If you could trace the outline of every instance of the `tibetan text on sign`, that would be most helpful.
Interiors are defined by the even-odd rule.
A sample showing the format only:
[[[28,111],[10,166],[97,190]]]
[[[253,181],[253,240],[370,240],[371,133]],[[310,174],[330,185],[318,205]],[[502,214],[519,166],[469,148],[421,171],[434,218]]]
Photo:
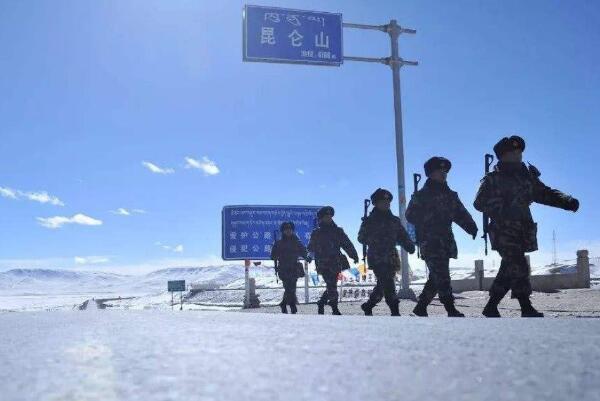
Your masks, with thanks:
[[[342,28],[342,14],[287,9],[246,5],[244,9],[243,44],[243,61],[253,61],[308,64],[340,65],[343,61]]]
[[[317,219],[316,214],[320,207],[316,206],[224,206],[222,213],[222,256],[224,260],[269,260],[274,241],[280,237],[279,227],[283,222],[292,221],[295,226],[296,234],[303,243],[307,245],[312,231],[317,225]]]

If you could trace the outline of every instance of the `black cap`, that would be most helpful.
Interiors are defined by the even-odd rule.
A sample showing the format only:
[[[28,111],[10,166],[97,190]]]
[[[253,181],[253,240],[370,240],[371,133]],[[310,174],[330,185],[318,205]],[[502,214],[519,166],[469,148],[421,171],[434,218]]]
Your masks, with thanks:
[[[382,188],[378,188],[371,196],[370,198],[372,203],[374,204],[378,201],[381,200],[386,199],[390,201],[394,198],[391,192],[387,190]]]
[[[502,138],[494,147],[493,149],[498,159],[505,153],[511,151],[518,149],[524,151],[526,146],[524,139],[519,136],[514,135],[514,136]]]
[[[447,158],[441,157],[436,156],[431,158],[424,164],[424,168],[426,176],[429,177],[432,172],[437,170],[441,170],[445,172],[449,172],[453,164]]]
[[[320,220],[324,215],[327,215],[334,216],[335,212],[333,207],[329,206],[326,206],[322,208],[317,212],[317,216]]]
[[[290,228],[293,230],[295,230],[295,226],[293,222],[289,221],[287,222],[283,222],[280,227],[280,230],[282,233],[286,230],[284,229]]]

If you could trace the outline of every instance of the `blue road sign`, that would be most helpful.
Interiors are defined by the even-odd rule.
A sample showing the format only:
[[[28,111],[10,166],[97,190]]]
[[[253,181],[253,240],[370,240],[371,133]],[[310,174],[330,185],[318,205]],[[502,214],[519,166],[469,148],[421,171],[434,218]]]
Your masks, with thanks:
[[[244,9],[243,20],[243,61],[251,61],[285,63],[318,64],[339,66],[343,61],[342,26],[342,14],[246,5]]]
[[[168,291],[171,292],[184,292],[185,290],[185,280],[175,280],[173,281],[168,281]]]
[[[321,206],[224,206],[222,213],[222,259],[227,260],[269,260],[272,246],[276,238],[280,238],[279,228],[284,221],[292,221],[295,225],[297,237],[307,246],[312,231],[317,225],[317,212]]]

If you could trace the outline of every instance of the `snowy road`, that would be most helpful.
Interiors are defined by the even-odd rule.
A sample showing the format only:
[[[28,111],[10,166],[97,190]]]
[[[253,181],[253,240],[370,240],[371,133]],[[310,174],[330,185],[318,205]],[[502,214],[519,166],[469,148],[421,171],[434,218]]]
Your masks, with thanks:
[[[22,400],[338,400],[430,400],[443,399],[466,400],[597,400],[600,389],[600,319],[432,319],[378,317],[251,314],[233,312],[99,311],[0,313],[0,397],[3,401]]]

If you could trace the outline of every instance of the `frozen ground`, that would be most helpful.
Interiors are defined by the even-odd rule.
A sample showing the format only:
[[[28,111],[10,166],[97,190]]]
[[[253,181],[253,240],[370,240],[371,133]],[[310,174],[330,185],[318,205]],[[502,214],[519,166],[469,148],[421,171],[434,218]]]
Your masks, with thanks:
[[[594,319],[429,319],[378,317],[250,314],[227,312],[91,310],[20,313],[0,313],[0,356],[0,386],[3,400],[145,400],[406,400],[456,399],[461,400],[597,400],[600,389],[600,320]]]
[[[244,267],[239,265],[225,265],[163,269],[148,274],[135,276],[100,272],[78,271],[59,269],[15,269],[0,273],[0,311],[70,310],[76,308],[88,299],[123,298],[106,304],[114,308],[131,309],[169,309],[171,296],[166,290],[167,280],[186,280],[187,285],[201,285],[205,288],[219,288],[223,290],[200,292],[185,300],[190,304],[189,308],[204,309],[209,305],[226,307],[239,306],[243,303]],[[277,304],[281,298],[282,293],[281,282],[277,282],[272,268],[261,266],[251,266],[251,276],[255,279],[257,289],[262,305]],[[534,269],[535,274],[550,273],[559,274],[573,271],[574,267],[570,265],[560,265]],[[453,280],[473,276],[473,269],[454,267],[451,269]],[[425,271],[417,268],[413,273],[413,286],[418,293],[424,281]],[[322,288],[310,288],[310,301],[315,302],[323,290]],[[598,266],[591,266],[592,277],[596,278],[600,277],[600,270]],[[353,276],[347,270],[345,274],[347,281],[344,285],[352,284]],[[303,281],[299,280],[299,297],[304,300]],[[374,285],[375,279],[371,277],[367,287],[361,287],[366,291]],[[349,300],[363,296],[347,294],[343,300]],[[494,271],[487,271],[486,275],[492,275]]]

